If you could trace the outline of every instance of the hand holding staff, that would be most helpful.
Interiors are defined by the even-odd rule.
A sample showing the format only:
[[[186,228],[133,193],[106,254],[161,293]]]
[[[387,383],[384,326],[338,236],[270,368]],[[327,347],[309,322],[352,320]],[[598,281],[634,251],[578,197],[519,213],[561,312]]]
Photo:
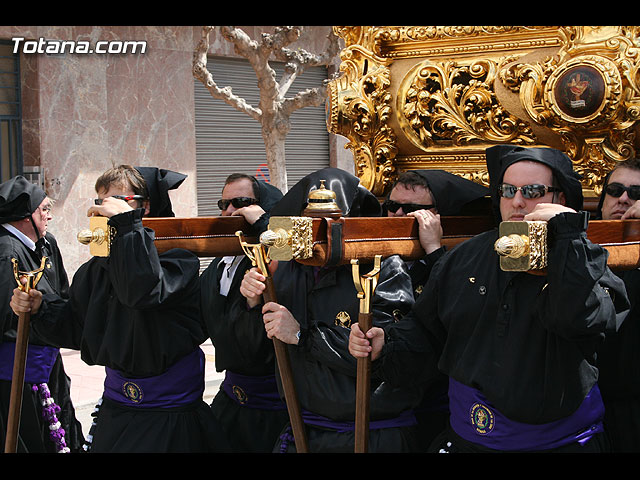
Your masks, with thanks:
[[[355,429],[355,453],[366,453],[368,449],[369,431],[371,355],[364,357],[357,357]],[[372,271],[361,277],[359,271],[358,260],[351,260],[353,277],[360,302],[360,307],[358,323],[364,335],[372,326],[371,300],[376,287],[381,265],[381,255],[376,255],[374,259],[374,267]]]
[[[293,383],[293,378],[286,344],[274,336],[273,341],[275,353],[287,407],[293,432],[297,453],[308,453],[306,434],[295,387]],[[267,264],[267,259],[263,245],[259,244],[251,245],[246,243],[241,240],[242,232],[235,233],[239,237],[243,249],[247,255],[265,278],[265,288],[262,295],[265,304],[271,302],[277,303],[277,300],[273,280],[270,274]]]
[[[17,453],[17,444],[22,404],[22,398],[24,383],[30,326],[30,313],[26,312],[20,312],[19,317],[10,396],[10,402],[8,416],[6,437],[5,442],[5,453]],[[43,273],[47,257],[43,257],[40,268],[34,271],[28,272],[18,272],[17,259],[12,259],[14,274],[19,288],[27,293],[36,286]],[[26,280],[23,285],[22,279]]]

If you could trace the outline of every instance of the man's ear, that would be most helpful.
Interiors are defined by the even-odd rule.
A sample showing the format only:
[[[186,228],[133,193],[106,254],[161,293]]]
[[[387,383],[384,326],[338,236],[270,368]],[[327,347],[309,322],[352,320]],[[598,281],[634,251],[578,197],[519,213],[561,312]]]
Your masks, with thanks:
[[[564,192],[559,192],[558,197],[558,203],[562,205],[566,206],[566,198]]]
[[[143,201],[143,206],[145,210],[144,215],[144,216],[148,216],[150,212],[150,201],[147,199]]]

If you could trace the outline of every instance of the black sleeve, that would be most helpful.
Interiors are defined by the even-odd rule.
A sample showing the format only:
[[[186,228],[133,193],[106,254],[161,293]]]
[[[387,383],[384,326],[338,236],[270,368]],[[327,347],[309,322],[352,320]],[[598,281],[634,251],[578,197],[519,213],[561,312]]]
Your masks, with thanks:
[[[411,281],[406,268],[406,264],[397,256],[391,256],[383,260],[378,282],[373,295],[371,307],[373,326],[382,328],[395,322],[409,311],[414,302]],[[350,330],[340,326],[330,326],[319,324],[305,332],[304,345],[311,357],[317,359],[329,367],[347,374],[355,374],[356,359],[348,352],[348,345]]]
[[[438,279],[440,263],[435,262],[429,278],[422,292],[417,298],[410,312],[398,322],[388,325],[385,329],[385,343],[380,358],[372,364],[374,373],[392,385],[407,386],[421,384],[426,385],[438,379],[441,375],[437,366],[441,351],[446,339],[446,331],[438,320],[437,304]]]
[[[260,311],[262,305],[254,312],[248,310],[246,306],[246,300],[240,293],[238,288],[242,277],[250,264],[243,260],[238,266],[229,292],[226,297],[219,294],[219,282],[217,278],[218,268],[222,268],[217,261],[212,262],[203,273],[200,278],[201,289],[201,309],[208,333],[216,350],[216,367],[218,371],[228,369],[241,374],[249,375],[253,374],[258,375],[269,373],[273,371],[273,343],[266,334]]]
[[[614,331],[618,329],[629,308],[629,304],[624,283],[621,279],[611,272],[607,265],[608,253],[604,248],[589,241],[586,236],[586,224],[582,214],[564,213],[552,218],[548,223],[549,240],[547,277],[548,285],[544,288],[539,317],[547,329],[565,338],[572,340],[583,340],[587,338],[601,339],[607,330]]]
[[[160,257],[154,244],[155,233],[151,230],[143,227],[142,221],[143,209],[138,209],[111,217],[109,224],[116,227],[117,233],[111,246],[109,261],[109,274],[117,297],[123,305],[137,309],[152,308],[181,301],[181,294],[198,279],[199,269],[199,258],[191,252],[181,249],[171,249],[171,254]]]

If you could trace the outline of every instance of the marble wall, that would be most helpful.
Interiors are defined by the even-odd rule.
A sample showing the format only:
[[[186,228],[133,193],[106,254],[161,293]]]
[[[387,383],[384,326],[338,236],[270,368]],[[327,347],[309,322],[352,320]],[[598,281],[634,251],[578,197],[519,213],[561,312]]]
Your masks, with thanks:
[[[0,26],[0,39],[8,40],[19,36],[29,40],[48,39],[86,41],[145,40],[147,44],[146,53],[112,54],[69,54],[21,53],[24,164],[44,166],[46,188],[50,197],[55,200],[54,217],[49,229],[59,240],[69,276],[89,258],[88,247],[77,243],[76,236],[78,231],[88,226],[86,212],[95,196],[93,185],[98,175],[111,166],[126,163],[138,166],[154,166],[179,171],[189,176],[178,190],[170,192],[176,216],[193,216],[197,215],[194,107],[194,79],[191,72],[193,50],[200,38],[200,27],[184,26],[54,26],[20,27]],[[233,55],[232,49],[224,40],[213,37],[211,53],[221,55]],[[311,51],[323,42],[329,27],[326,31],[309,34],[305,41]],[[269,27],[248,27],[250,31]]]

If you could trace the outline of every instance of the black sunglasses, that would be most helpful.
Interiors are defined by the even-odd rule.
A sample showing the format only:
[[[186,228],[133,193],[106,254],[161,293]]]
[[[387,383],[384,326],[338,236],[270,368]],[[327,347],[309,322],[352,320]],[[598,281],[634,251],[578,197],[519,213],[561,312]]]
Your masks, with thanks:
[[[127,202],[133,200],[137,200],[141,201],[144,200],[144,197],[140,195],[132,195],[128,196],[120,195],[112,195],[111,197],[123,200]],[[97,198],[94,201],[95,205],[102,205],[103,201],[103,199]]]
[[[626,190],[629,198],[633,200],[637,200],[640,199],[640,185],[632,185],[627,187],[619,183],[610,183],[605,189],[606,194],[616,198],[620,197]]]
[[[236,197],[231,199],[224,199],[218,200],[217,205],[220,210],[226,210],[230,204],[237,209],[258,203],[257,199],[250,197]]]
[[[501,197],[508,198],[514,198],[518,190],[520,190],[524,198],[529,199],[534,199],[543,197],[548,192],[553,192],[560,191],[560,189],[553,187],[540,184],[531,184],[518,187],[505,183],[499,186],[499,193]]]
[[[389,200],[385,200],[383,205],[389,212],[395,213],[401,207],[404,213],[410,213],[422,209],[427,210],[435,207],[435,205],[426,205],[407,203],[400,203],[393,201]]]

